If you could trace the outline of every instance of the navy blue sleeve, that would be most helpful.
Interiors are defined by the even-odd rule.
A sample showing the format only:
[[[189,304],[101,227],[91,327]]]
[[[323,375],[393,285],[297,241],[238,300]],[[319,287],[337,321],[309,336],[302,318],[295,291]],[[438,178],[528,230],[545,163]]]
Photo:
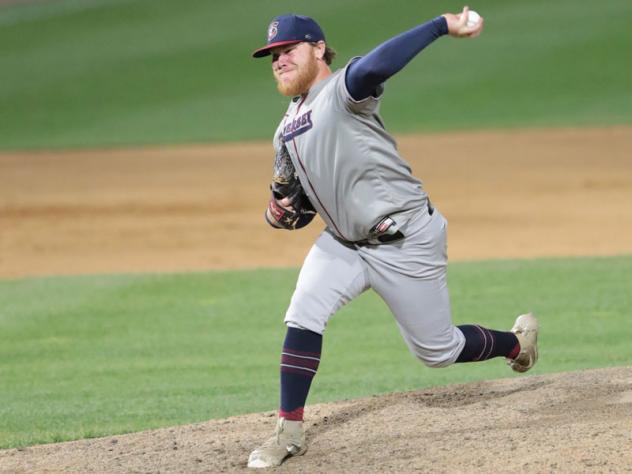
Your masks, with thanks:
[[[378,46],[366,55],[349,65],[346,72],[345,81],[348,90],[353,99],[359,101],[372,95],[381,84],[400,70],[428,45],[441,36],[448,33],[447,22],[443,16],[438,17],[390,39]]]

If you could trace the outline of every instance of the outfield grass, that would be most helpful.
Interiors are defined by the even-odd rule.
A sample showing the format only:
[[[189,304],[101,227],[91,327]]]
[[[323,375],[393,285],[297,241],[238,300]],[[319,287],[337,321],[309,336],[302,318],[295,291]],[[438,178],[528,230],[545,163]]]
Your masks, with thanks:
[[[179,274],[36,278],[0,281],[0,448],[115,434],[277,408],[279,350],[284,336],[282,317],[295,283],[296,269]],[[452,263],[449,276],[455,323],[477,322],[495,328],[509,328],[516,313],[534,310],[541,317],[541,360],[532,374],[631,364],[632,350],[627,332],[631,294],[632,257]],[[436,369],[425,368],[409,354],[385,305],[372,293],[367,293],[342,310],[331,322],[326,334],[322,361],[309,402],[319,402],[475,380],[514,376],[501,360]]]
[[[294,11],[316,16],[323,25],[330,43],[339,51],[338,68],[354,55],[361,55],[382,41],[446,10],[458,10],[464,2],[423,2],[367,0],[360,2],[289,0],[189,0],[185,2],[162,0],[62,0],[0,6],[0,149],[82,147],[269,139],[287,102],[274,90],[268,60],[250,60],[250,51],[263,44],[268,22],[273,15]],[[632,123],[632,62],[627,59],[632,38],[632,1],[608,0],[578,3],[570,0],[516,2],[481,0],[472,5],[486,18],[486,32],[474,42],[442,38],[389,82],[382,111],[390,130],[398,132],[441,129]]]

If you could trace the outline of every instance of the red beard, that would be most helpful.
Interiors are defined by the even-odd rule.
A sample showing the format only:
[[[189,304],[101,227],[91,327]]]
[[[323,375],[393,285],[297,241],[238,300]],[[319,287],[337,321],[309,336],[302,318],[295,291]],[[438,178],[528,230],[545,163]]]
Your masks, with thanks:
[[[288,82],[283,81],[275,75],[278,90],[282,95],[290,97],[296,96],[307,92],[314,81],[318,74],[318,64],[316,58],[310,57],[309,61],[302,66],[298,66],[297,73],[294,79]]]

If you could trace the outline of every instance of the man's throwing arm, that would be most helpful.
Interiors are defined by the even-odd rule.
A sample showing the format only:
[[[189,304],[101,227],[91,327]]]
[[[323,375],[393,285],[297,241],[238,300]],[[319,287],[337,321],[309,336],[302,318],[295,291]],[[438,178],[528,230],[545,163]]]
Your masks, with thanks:
[[[448,34],[457,37],[474,37],[481,33],[482,21],[477,25],[473,27],[466,26],[468,10],[466,6],[460,14],[451,14],[447,13],[396,36],[379,45],[365,56],[360,58],[348,66],[345,78],[347,89],[354,100],[359,101],[375,94],[379,86],[409,63],[421,51],[439,37]]]

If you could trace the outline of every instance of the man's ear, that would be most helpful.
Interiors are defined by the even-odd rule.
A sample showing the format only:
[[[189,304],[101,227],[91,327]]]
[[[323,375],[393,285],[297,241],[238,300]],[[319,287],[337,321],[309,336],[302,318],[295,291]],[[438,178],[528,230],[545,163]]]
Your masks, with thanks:
[[[326,49],[326,45],[324,41],[320,41],[315,45],[316,51],[316,55],[317,59],[323,59],[325,54]]]

